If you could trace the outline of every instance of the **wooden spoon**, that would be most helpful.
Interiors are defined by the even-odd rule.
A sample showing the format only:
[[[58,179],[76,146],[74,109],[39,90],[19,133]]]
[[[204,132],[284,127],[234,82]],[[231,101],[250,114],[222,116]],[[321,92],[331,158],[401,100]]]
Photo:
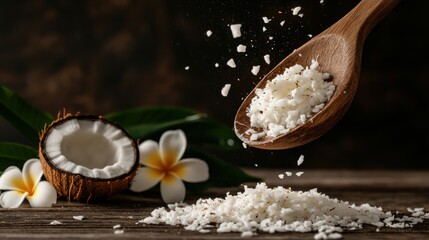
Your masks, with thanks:
[[[341,118],[345,114],[353,99],[358,84],[362,52],[365,39],[374,26],[398,4],[401,0],[362,0],[357,6],[335,24],[293,52],[283,60],[261,80],[243,102],[236,114],[234,126],[236,134],[244,143],[257,148],[274,150],[291,148],[306,144],[318,138],[332,128]],[[255,141],[250,140],[250,134],[245,132],[251,127],[249,118],[245,113],[255,93],[255,88],[265,88],[266,82],[283,73],[285,68],[298,64],[309,67],[312,59],[317,59],[320,65],[318,71],[329,73],[336,88],[331,100],[327,102],[324,108],[304,123],[292,129],[286,134],[280,135],[274,138],[263,137]]]

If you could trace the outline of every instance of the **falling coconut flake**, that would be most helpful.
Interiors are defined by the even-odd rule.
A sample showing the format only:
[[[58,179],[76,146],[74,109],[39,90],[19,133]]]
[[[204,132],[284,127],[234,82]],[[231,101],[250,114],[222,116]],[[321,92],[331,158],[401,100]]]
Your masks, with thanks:
[[[284,20],[279,23],[281,24],[279,25],[284,26],[285,22]]]
[[[243,25],[239,24],[231,24],[230,27],[232,34],[233,38],[236,38],[241,37],[241,26]]]
[[[246,46],[241,44],[237,46],[237,52],[243,53],[241,52],[246,52]]]
[[[114,224],[113,229],[117,229],[121,228],[121,225],[119,224],[116,225],[115,226]]]
[[[292,172],[285,172],[286,176],[291,177],[293,175]]]
[[[299,160],[298,158],[297,165],[300,166],[304,161],[304,155],[300,155]]]
[[[264,27],[262,29],[263,32],[267,31],[267,29],[268,28]]]
[[[284,179],[284,174],[280,174],[277,176],[281,179]]]
[[[186,65],[185,70],[189,70],[190,68],[191,67],[187,66]]]
[[[257,66],[253,66],[251,71],[254,76],[255,74],[255,76],[259,73],[260,67],[258,64]]]
[[[272,19],[270,19],[264,16],[265,17],[262,17],[263,20],[265,24],[269,23]]]
[[[73,216],[73,219],[81,221],[84,219],[84,216]]]
[[[292,14],[294,15],[298,15],[301,9],[301,8],[302,7],[298,6],[292,9],[290,10],[292,10]]]
[[[116,230],[115,229],[114,234],[123,234],[124,232],[124,230]]]
[[[247,144],[243,142],[242,144],[243,148],[247,149],[245,148],[247,148]]]
[[[214,66],[217,68],[219,67],[219,64],[217,63],[216,62]]]
[[[264,54],[264,59],[267,64],[270,64],[270,56],[271,55],[267,54],[265,56]]]
[[[221,91],[222,96],[227,97],[231,87],[231,84],[225,84]]]
[[[305,173],[301,171],[302,172],[297,172],[296,175],[297,176],[299,177]]]
[[[209,29],[206,33],[207,37],[210,37],[212,35],[212,31],[210,30]]]
[[[232,68],[236,68],[236,65],[234,59],[230,59],[227,63],[228,66]]]

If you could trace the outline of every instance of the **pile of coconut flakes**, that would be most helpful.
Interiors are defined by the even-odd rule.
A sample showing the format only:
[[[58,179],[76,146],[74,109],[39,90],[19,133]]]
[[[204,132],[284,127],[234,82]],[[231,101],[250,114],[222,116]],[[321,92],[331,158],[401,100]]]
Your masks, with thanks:
[[[330,197],[319,192],[315,189],[308,191],[295,191],[281,187],[270,188],[264,183],[258,183],[255,188],[245,186],[244,191],[234,195],[227,193],[225,198],[205,199],[200,199],[193,205],[179,204],[168,205],[168,209],[162,207],[154,210],[150,216],[140,221],[140,223],[153,224],[182,225],[188,230],[207,233],[214,229],[219,233],[238,232],[244,237],[254,236],[259,231],[271,233],[278,232],[316,232],[313,239],[337,239],[342,237],[341,233],[345,230],[353,230],[361,228],[366,224],[376,226],[377,230],[382,227],[397,228],[404,228],[411,227],[429,218],[429,213],[423,212],[423,208],[409,209],[410,215],[399,217],[390,212],[384,212],[382,208],[370,206],[369,204],[356,205]]]

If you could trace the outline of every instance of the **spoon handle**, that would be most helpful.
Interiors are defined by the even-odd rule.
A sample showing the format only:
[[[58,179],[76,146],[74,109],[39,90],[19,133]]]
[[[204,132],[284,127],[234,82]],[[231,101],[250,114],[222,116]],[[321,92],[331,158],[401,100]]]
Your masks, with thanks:
[[[352,39],[358,39],[358,41],[364,41],[369,33],[377,23],[385,17],[401,0],[361,0],[359,4],[340,20],[329,29],[329,33],[341,33],[343,35]]]

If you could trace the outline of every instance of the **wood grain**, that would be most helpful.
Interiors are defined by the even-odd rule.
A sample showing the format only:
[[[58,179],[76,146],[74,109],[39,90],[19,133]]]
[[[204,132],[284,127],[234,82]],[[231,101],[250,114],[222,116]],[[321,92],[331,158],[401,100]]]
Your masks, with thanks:
[[[165,205],[154,195],[139,195],[127,193],[116,196],[105,203],[93,204],[87,204],[72,202],[60,201],[53,208],[43,209],[34,209],[25,204],[17,209],[0,209],[0,239],[114,239],[118,238],[123,239],[244,239],[238,233],[218,234],[214,232],[207,234],[187,231],[179,226],[152,225],[136,224],[139,220],[149,216],[151,211],[156,208]],[[305,171],[303,176],[286,178],[282,180],[277,177],[280,170],[259,170],[245,170],[261,177],[271,186],[280,185],[289,186],[295,189],[307,189],[317,187],[330,196],[356,203],[367,203],[377,206],[381,206],[385,210],[399,211],[405,213],[407,207],[424,207],[429,210],[429,171]],[[429,239],[429,222],[427,221],[410,229],[393,229],[383,228],[377,233],[375,227],[367,226],[361,230],[343,233],[344,239]],[[250,239],[313,239],[313,233],[278,233],[274,234],[258,233],[258,236]],[[223,197],[227,191],[234,192],[241,191],[241,187],[225,189],[212,189],[202,194],[192,194],[188,195],[187,203],[193,203],[200,197]],[[124,231],[124,234],[114,234],[113,226],[119,224]],[[62,225],[49,225],[54,220],[60,221]],[[72,218],[80,215],[86,217],[81,221]]]

